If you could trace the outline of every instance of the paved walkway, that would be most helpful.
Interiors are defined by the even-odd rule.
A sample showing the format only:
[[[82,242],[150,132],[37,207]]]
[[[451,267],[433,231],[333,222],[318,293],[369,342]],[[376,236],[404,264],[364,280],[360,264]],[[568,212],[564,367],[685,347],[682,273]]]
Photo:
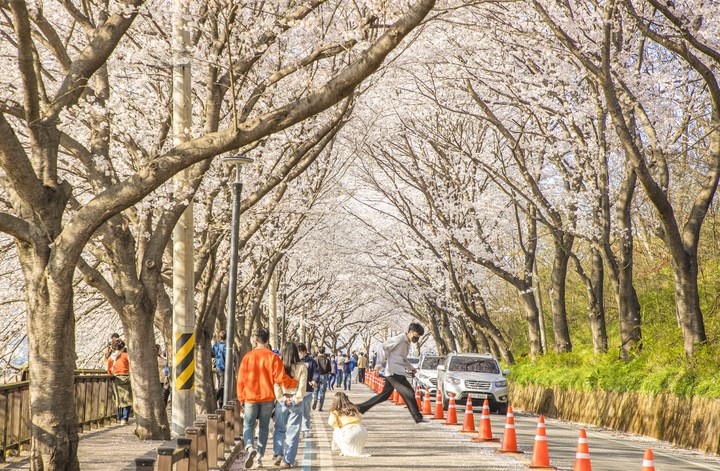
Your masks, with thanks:
[[[335,453],[324,463],[313,463],[323,470],[355,470],[360,469],[405,470],[465,470],[488,471],[511,471],[528,469],[515,457],[494,453],[498,445],[473,443],[469,439],[471,435],[459,433],[460,426],[445,426],[439,421],[431,421],[427,423],[415,424],[406,408],[387,402],[375,407],[365,414],[363,422],[368,429],[368,439],[365,451],[372,455],[367,458],[342,457]],[[364,386],[356,386],[349,395],[353,402],[361,402],[375,394]],[[322,420],[324,434],[328,435],[328,448],[333,429],[327,425],[327,414],[323,413],[321,417],[313,417]],[[327,397],[332,402],[333,391]],[[463,419],[458,413],[459,420]]]
[[[113,425],[80,434],[79,450],[78,451],[80,467],[83,471],[135,471],[135,459],[141,457],[156,458],[156,449],[166,442],[161,440],[153,441],[141,441],[134,434],[134,424],[132,419],[130,425],[126,426]],[[13,462],[0,465],[0,469],[15,470],[27,470],[30,466],[29,452],[24,452],[19,458],[12,458]]]

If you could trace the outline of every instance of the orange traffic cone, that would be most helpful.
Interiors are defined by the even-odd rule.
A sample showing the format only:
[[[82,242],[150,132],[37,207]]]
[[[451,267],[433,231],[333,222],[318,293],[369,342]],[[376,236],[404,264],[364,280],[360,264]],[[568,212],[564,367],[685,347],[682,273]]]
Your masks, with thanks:
[[[390,400],[392,402],[396,404],[397,404],[399,395],[397,391],[397,390],[394,389],[391,395]]]
[[[513,453],[522,454],[522,451],[518,450],[517,443],[514,419],[514,414],[511,406],[508,407],[505,429],[503,436],[501,447],[497,452],[500,453]]]
[[[428,389],[426,389],[425,394],[422,410],[423,411],[421,411],[423,415],[428,415],[428,416],[432,414],[432,409],[431,404],[430,393]]]
[[[442,392],[438,387],[436,396],[435,407],[435,413],[432,419],[439,420],[444,419],[444,411],[443,407]]]
[[[458,425],[455,398],[454,400],[454,393],[450,393],[450,397],[446,422],[445,421],[444,425]]]
[[[420,390],[419,386],[416,386],[415,393],[415,398],[418,409],[419,411],[422,407],[422,401],[421,397]]]
[[[463,426],[460,432],[465,433],[473,433],[476,431],[475,426],[473,410],[472,398],[468,397],[466,403],[466,408],[465,410]]]
[[[645,450],[644,457],[642,464],[642,470],[640,471],[655,471],[654,462],[654,458],[652,450],[648,448],[648,449]]]
[[[581,429],[580,431],[577,448],[574,469],[573,471],[592,471],[587,436],[585,429]]]
[[[482,410],[480,421],[480,427],[478,433],[476,437],[471,438],[472,441],[479,442],[497,442],[500,440],[493,437],[490,419],[489,401],[485,399]]]
[[[533,449],[531,462],[529,466],[532,469],[550,469],[554,470],[558,468],[549,465],[549,456],[546,433],[545,427],[544,416],[539,417],[537,428]]]

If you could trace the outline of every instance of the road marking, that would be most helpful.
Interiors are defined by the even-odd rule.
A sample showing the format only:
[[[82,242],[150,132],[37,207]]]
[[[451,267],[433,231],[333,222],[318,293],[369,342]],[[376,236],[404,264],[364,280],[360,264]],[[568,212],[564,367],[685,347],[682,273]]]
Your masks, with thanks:
[[[311,430],[314,436],[303,439],[304,451],[301,466],[302,471],[311,471],[321,469],[324,471],[334,471],[332,456],[328,434],[321,417],[320,413],[316,411],[311,411]],[[316,452],[319,458],[319,466],[313,466],[313,454]],[[313,449],[316,444],[316,450]]]

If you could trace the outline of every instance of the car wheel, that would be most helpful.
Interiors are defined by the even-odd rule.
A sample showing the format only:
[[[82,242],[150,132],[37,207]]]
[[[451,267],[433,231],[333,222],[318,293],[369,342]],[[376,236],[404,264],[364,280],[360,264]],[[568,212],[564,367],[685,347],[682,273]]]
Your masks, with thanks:
[[[506,415],[507,413],[508,406],[506,405],[499,405],[497,409],[497,414],[500,415]]]

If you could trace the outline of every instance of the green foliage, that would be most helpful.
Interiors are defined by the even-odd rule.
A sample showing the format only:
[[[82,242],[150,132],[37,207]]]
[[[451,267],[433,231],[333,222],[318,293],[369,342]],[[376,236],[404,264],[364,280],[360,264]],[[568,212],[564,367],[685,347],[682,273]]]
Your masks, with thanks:
[[[648,349],[638,354],[628,362],[620,361],[615,354],[594,355],[591,350],[579,349],[572,353],[561,354],[549,353],[533,360],[526,357],[511,367],[511,380],[522,385],[533,384],[544,386],[558,386],[564,389],[587,390],[599,389],[618,392],[635,391],[650,394],[670,393],[682,397],[699,396],[720,398],[720,371],[716,362],[707,362],[697,357],[690,361],[664,362],[664,356],[658,356]]]
[[[620,338],[616,308],[610,282],[606,279],[605,300],[609,353],[596,355],[593,351],[591,334],[587,317],[587,303],[585,289],[580,279],[572,272],[568,273],[566,305],[574,352],[566,354],[549,353],[533,360],[526,356],[518,358],[518,363],[510,367],[512,380],[520,384],[532,384],[582,390],[601,389],[620,392],[634,391],[652,394],[669,393],[684,397],[697,396],[720,398],[720,289],[720,244],[713,228],[718,226],[714,219],[707,223],[699,254],[699,293],[708,342],[699,348],[692,359],[686,359],[681,333],[675,313],[673,274],[669,256],[660,240],[650,241],[650,251],[635,250],[634,283],[641,307],[643,346],[629,361],[619,360]],[[509,329],[513,351],[525,351],[526,339],[522,324],[517,324],[515,329]],[[548,298],[544,295],[543,310],[545,315],[548,350],[553,350],[552,323]],[[549,287],[549,266],[540,267],[540,287]]]

